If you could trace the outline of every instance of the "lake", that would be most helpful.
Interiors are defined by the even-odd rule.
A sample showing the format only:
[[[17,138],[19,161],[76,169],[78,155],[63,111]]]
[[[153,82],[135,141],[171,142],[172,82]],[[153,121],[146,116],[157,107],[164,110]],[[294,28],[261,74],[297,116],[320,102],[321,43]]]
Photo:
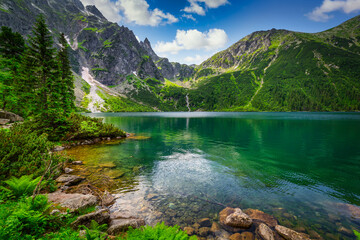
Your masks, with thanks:
[[[75,147],[68,152],[95,167],[104,162],[112,162],[122,173],[117,177],[121,183],[114,191],[118,198],[112,209],[125,211],[143,216],[149,225],[161,221],[182,226],[191,225],[201,218],[208,217],[216,221],[219,213],[225,206],[258,209],[274,216],[282,225],[307,233],[317,232],[326,239],[356,239],[350,232],[354,229],[360,230],[360,201],[360,113],[211,113],[197,112],[195,113],[109,113],[87,114],[88,116],[104,118],[104,122],[113,124],[129,133],[135,133],[138,138],[131,138],[109,144]]]

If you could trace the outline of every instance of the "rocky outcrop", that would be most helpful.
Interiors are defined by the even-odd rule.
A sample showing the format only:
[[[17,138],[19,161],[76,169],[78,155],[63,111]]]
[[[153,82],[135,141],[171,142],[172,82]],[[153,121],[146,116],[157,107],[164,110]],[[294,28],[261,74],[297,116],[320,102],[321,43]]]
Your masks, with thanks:
[[[288,240],[310,240],[310,238],[308,235],[301,233],[299,233],[295,231],[280,225],[277,225],[275,228],[276,232],[285,239]]]
[[[103,209],[84,215],[78,217],[71,225],[74,229],[76,229],[80,226],[83,225],[87,227],[90,227],[92,221],[94,221],[98,223],[99,225],[106,224],[109,222],[110,218],[110,214],[108,210],[106,209]]]
[[[48,194],[48,200],[63,207],[70,208],[68,209],[74,210],[83,209],[91,206],[95,206],[97,204],[98,200],[95,196],[88,194],[84,195],[75,193],[76,194],[67,194],[60,191]]]
[[[25,120],[20,116],[16,114],[10,112],[4,111],[1,110],[0,113],[0,119],[9,120],[9,121],[4,124],[11,122],[10,123],[16,122],[23,121]]]
[[[252,223],[252,219],[239,208],[233,208],[227,207],[219,213],[220,219],[220,223],[223,225],[235,228],[240,228],[245,229],[251,227]]]

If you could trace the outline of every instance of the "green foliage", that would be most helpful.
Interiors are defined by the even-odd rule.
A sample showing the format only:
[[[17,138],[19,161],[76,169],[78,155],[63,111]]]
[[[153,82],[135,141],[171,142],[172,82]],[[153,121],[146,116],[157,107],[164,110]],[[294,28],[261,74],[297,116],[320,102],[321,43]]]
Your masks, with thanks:
[[[103,46],[106,48],[112,47],[112,42],[108,40],[106,40],[103,42]]]
[[[48,154],[54,148],[54,144],[48,141],[47,137],[44,133],[39,136],[29,128],[25,127],[26,123],[22,125],[16,125],[12,127],[11,131],[0,131],[0,180],[4,180],[10,176],[18,177],[31,174],[35,177],[41,176],[44,172],[50,162],[51,162],[51,168],[55,168],[59,163],[64,162],[66,158],[58,154]],[[48,172],[46,176],[48,178],[55,172]]]
[[[8,186],[9,191],[17,198],[19,198],[23,196],[30,196],[33,192],[36,186],[40,180],[40,177],[33,179],[33,175],[24,175],[19,178],[17,178],[13,176],[9,179],[5,181],[4,181]]]
[[[46,196],[38,195],[33,199],[31,198],[23,199],[18,202],[9,201],[9,202],[0,205],[0,225],[2,226],[0,229],[0,239],[32,239],[39,238],[43,234],[44,234],[47,228],[51,227],[50,217],[47,212],[49,209],[49,205]]]
[[[102,119],[92,118],[84,116],[77,114],[72,114],[69,118],[69,122],[70,130],[65,134],[64,140],[71,140],[84,139],[102,137],[114,137],[123,136],[121,137],[127,136],[125,132],[117,128],[111,124],[102,123]]]
[[[159,240],[163,239],[170,240],[194,240],[198,238],[195,236],[190,237],[183,231],[177,226],[172,227],[166,226],[163,222],[157,224],[153,227],[149,226],[142,227],[138,229],[133,229],[131,228],[127,233],[126,237],[122,239],[133,240]]]
[[[355,237],[356,235],[357,240],[360,240],[360,233],[358,231],[354,230],[353,230]]]

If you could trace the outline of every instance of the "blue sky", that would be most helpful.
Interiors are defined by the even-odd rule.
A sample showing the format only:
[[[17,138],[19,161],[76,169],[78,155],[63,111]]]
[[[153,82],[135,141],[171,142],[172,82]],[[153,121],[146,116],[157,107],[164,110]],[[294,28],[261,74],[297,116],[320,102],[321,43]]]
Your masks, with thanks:
[[[80,0],[86,5],[96,5],[99,9],[109,20],[126,26],[133,31],[140,40],[149,39],[155,52],[162,57],[166,57],[173,61],[190,64],[198,64],[218,51],[225,49],[252,32],[260,30],[267,30],[274,28],[305,32],[319,32],[333,27],[355,16],[360,14],[360,0],[240,0],[131,0]]]

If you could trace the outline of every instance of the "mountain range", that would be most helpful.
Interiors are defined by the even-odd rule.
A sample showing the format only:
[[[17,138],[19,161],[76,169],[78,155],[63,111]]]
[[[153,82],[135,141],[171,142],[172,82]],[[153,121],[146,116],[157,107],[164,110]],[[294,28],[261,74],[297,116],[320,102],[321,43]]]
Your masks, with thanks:
[[[69,43],[70,59],[75,78],[77,105],[92,112],[101,111],[360,111],[360,15],[336,27],[320,33],[304,33],[274,29],[252,33],[225,50],[218,53],[197,66],[170,62],[167,58],[161,58],[154,52],[148,39],[139,42],[133,32],[126,27],[108,21],[95,6],[83,6],[80,0],[0,0],[0,25],[10,27],[24,36],[30,35],[37,15],[43,14],[55,38],[63,31]]]

